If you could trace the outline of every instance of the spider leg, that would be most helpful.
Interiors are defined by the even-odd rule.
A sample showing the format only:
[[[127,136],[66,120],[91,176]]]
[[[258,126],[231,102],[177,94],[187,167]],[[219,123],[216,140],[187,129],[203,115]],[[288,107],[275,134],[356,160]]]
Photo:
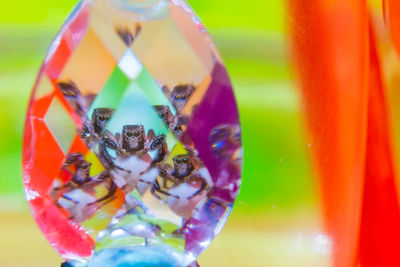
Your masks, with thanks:
[[[62,195],[61,198],[63,198],[72,202],[76,204],[79,204],[79,201],[73,199],[64,195]]]
[[[107,179],[110,175],[108,171],[104,171],[102,172],[93,178],[93,181],[103,181]]]
[[[108,204],[117,198],[116,197],[114,194],[113,196],[109,197],[109,198],[102,202],[97,201],[97,203],[102,203],[99,205],[99,209],[100,208]]]
[[[110,131],[106,130],[103,134],[101,141],[104,145],[104,146],[113,150],[118,150],[118,144],[116,139],[112,134]]]
[[[116,141],[112,135],[109,131],[106,131],[101,139],[99,146],[99,157],[104,166],[108,169],[110,169],[115,166],[114,165],[114,161],[113,159],[107,150],[107,148],[110,148],[111,150],[118,151],[118,145]]]
[[[147,134],[147,141],[149,141],[149,143],[153,141],[156,137],[153,129],[150,129]]]
[[[83,157],[82,153],[78,152],[74,153],[71,153],[67,155],[65,162],[63,166],[63,168],[66,168],[68,166],[79,163],[81,161],[83,161]]]
[[[147,137],[145,139],[144,150],[147,151],[151,150],[152,145],[156,138],[154,131],[151,129],[150,129],[147,134]]]
[[[167,183],[168,179],[165,177],[163,180],[163,187],[169,189],[171,188],[167,187]]]
[[[161,197],[156,194],[156,193],[160,193],[165,195],[169,197],[173,197],[179,199],[180,199],[180,197],[176,195],[173,195],[166,191],[161,188],[157,180],[153,183],[153,185],[151,191],[151,192],[154,196],[160,200],[162,200]]]
[[[189,200],[203,192],[207,187],[208,185],[205,179],[201,177],[195,177],[191,179],[188,180],[190,181],[197,180],[202,182],[200,183],[202,183],[200,188],[189,197],[187,199]]]
[[[149,185],[152,185],[154,183],[141,179],[139,179],[139,182],[145,183]]]
[[[121,167],[117,165],[113,165],[113,167],[117,169],[128,173],[128,174],[132,173],[132,171]]]
[[[126,172],[130,174],[132,171],[121,167],[115,164],[113,159],[109,153],[108,154],[107,148],[109,148],[117,152],[119,152],[118,151],[120,147],[118,144],[118,140],[120,139],[120,135],[117,135],[114,139],[114,136],[107,130],[106,130],[102,138],[99,148],[100,157],[102,160],[102,162],[108,170],[113,168]]]
[[[151,191],[152,195],[156,197],[157,199],[162,200],[161,197],[155,192],[157,191],[161,188],[160,187],[157,180],[156,179],[152,186]]]
[[[188,152],[188,153],[191,158],[193,162],[193,165],[198,167],[203,166],[203,164],[199,158],[198,156],[198,152],[194,150],[195,149],[189,146],[185,146],[185,148]]]
[[[61,82],[57,84],[61,92],[62,92],[64,96],[73,108],[78,114],[78,115],[83,116],[85,113],[85,107],[84,103],[83,98],[80,91],[75,83],[71,81],[67,81],[69,82]]]
[[[159,169],[160,171],[160,177],[163,178],[163,188],[171,189],[168,187],[167,186],[167,182],[170,181],[174,182],[175,180],[175,179],[171,177],[172,167],[168,164],[167,163],[164,167]]]
[[[54,191],[58,191],[69,187],[71,185],[68,183],[66,184],[65,184],[61,186],[53,188],[51,189]]]
[[[111,169],[114,164],[111,155],[107,152],[105,144],[101,142],[99,146],[99,158],[102,163],[106,169]]]
[[[168,164],[164,164],[161,168],[161,165],[159,168],[160,176],[167,179],[172,180],[170,177],[172,172],[173,172],[173,169],[170,164],[166,163]]]
[[[158,181],[157,181],[153,184],[155,185],[152,189],[154,188],[155,191],[165,195],[169,197],[173,197],[177,199],[180,199],[180,197],[176,195],[174,195],[162,189],[159,185]]]
[[[115,194],[117,190],[117,186],[110,180],[110,188],[108,188],[108,193],[104,196],[89,204],[87,205],[92,205],[97,203],[101,203],[101,206],[103,206],[109,203],[113,200],[115,199]]]

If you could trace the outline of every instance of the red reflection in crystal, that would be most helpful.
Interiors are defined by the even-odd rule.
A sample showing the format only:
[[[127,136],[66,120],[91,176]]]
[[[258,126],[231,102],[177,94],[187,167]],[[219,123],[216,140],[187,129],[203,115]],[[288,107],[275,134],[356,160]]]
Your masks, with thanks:
[[[55,90],[55,94],[58,99],[63,105],[63,106],[69,115],[75,123],[79,128],[82,126],[82,121],[80,117],[77,113],[71,106],[68,102],[65,97],[60,91],[57,86],[58,85],[54,85],[57,89]]]
[[[81,152],[82,154],[86,154],[89,150],[86,145],[81,138],[77,135],[76,135],[72,143],[69,153]]]
[[[31,131],[28,136],[25,136],[26,140],[24,144],[24,154],[26,153],[31,156],[24,158],[25,187],[26,185],[29,190],[33,191],[40,195],[47,193],[59,171],[63,163],[65,156],[61,149],[43,120],[41,120],[34,118],[29,119],[33,123],[26,129]]]
[[[62,70],[69,58],[71,54],[71,50],[65,37],[63,37],[60,42],[52,57],[51,58],[47,63],[45,70],[48,75],[51,79],[57,79],[60,74]]]
[[[54,97],[54,94],[50,94],[34,101],[32,104],[31,113],[32,111],[32,116],[43,119],[45,116],[51,104]]]
[[[45,70],[51,79],[57,79],[62,71],[70,56],[72,52],[76,47],[85,33],[87,29],[87,25],[89,20],[89,6],[86,4],[81,4],[82,6],[76,10],[76,17],[71,19],[64,30],[58,45],[56,46],[55,50],[46,64]]]
[[[67,220],[66,215],[56,206],[54,204],[50,197],[45,198],[37,198],[30,201],[31,208],[34,216],[39,226],[46,237],[51,244],[56,247],[59,253],[68,259],[72,256],[88,257],[92,254],[92,250],[94,246],[94,242],[89,235],[87,235],[83,229],[77,224]]]

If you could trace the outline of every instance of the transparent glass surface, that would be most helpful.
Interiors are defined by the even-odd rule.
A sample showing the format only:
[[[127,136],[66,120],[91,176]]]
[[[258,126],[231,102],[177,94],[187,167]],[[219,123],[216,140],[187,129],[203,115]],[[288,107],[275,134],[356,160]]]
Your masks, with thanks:
[[[44,235],[61,256],[66,259],[87,260],[95,252],[117,247],[155,247],[167,251],[176,258],[177,265],[186,266],[192,263],[222,229],[237,195],[241,180],[242,154],[241,132],[237,107],[230,80],[220,56],[200,20],[185,1],[130,1],[99,0],[80,2],[67,20],[50,47],[32,93],[25,126],[23,153],[23,167],[25,194],[35,218]]]
[[[81,135],[85,121],[82,116],[91,117],[97,108],[104,106],[115,110],[106,128],[114,137],[123,130],[123,125],[139,125],[138,120],[129,121],[119,109],[127,95],[146,99],[145,112],[135,112],[134,116],[145,114],[146,139],[151,128],[157,136],[164,135],[168,145],[179,140],[151,107],[167,98],[139,88],[165,88],[168,93],[180,82],[209,87],[211,70],[218,61],[229,73],[239,112],[243,152],[243,172],[240,190],[225,227],[208,228],[221,232],[198,258],[200,266],[358,266],[360,254],[373,266],[377,257],[391,261],[397,247],[398,203],[399,122],[398,93],[399,73],[398,54],[390,25],[396,25],[395,0],[384,10],[381,1],[310,1],[269,1],[249,0],[245,2],[193,0],[187,1],[207,28],[208,32],[219,51],[221,56],[212,47],[186,41],[178,50],[189,55],[178,59],[171,54],[159,52],[170,48],[169,41],[191,40],[194,26],[202,33],[202,27],[194,13],[186,16],[191,20],[181,24],[172,19],[159,26],[153,21],[166,20],[165,1],[119,1],[130,15],[138,11],[142,16],[117,16],[113,5],[107,10],[99,8],[95,16],[77,21],[67,40],[53,39],[76,4],[75,0],[37,2],[22,0],[4,2],[0,11],[0,112],[2,135],[0,150],[0,166],[4,173],[0,181],[0,234],[6,238],[0,239],[1,256],[0,266],[57,266],[63,260],[49,244],[33,220],[23,196],[20,167],[25,111],[29,98],[29,89],[34,82],[49,45],[53,43],[52,51],[56,53],[59,46],[69,50],[71,55],[54,62],[54,72],[43,69],[33,98],[41,100],[47,108],[34,110],[42,118],[36,122],[39,128],[45,125],[57,143],[44,142],[43,146],[57,145],[59,154],[45,154],[42,162],[63,161],[74,143],[79,150],[92,145],[94,153],[83,155],[81,162],[90,161],[96,172],[89,173],[92,178],[101,172],[101,161],[95,162],[99,147],[95,141],[86,144]],[[123,229],[125,225],[140,225],[154,233],[160,230],[151,228],[162,221],[162,231],[176,231],[178,213],[187,212],[165,202],[171,212],[155,223],[152,217],[127,216],[114,230],[111,221],[91,221],[73,210],[74,204],[63,199],[56,204],[65,206],[63,216],[75,214],[74,219],[84,226],[83,246],[101,237],[100,247],[113,244],[110,231]],[[106,183],[96,185],[97,195],[87,194],[86,204],[97,203],[82,214],[95,215],[98,207],[113,215],[126,199],[122,178],[114,199],[105,205],[98,202],[112,186]],[[59,81],[71,89],[71,79],[89,102],[92,94],[99,94],[92,104],[79,111],[79,103],[70,103],[58,90],[56,98],[50,96]],[[168,71],[178,73],[190,71],[183,62],[198,60],[197,68],[182,82],[160,72],[157,60],[161,56],[173,65]],[[153,238],[177,251],[188,251],[181,238]],[[225,126],[214,130],[214,148],[219,152],[219,132],[235,133],[237,128]],[[385,90],[375,90],[371,98],[367,77],[383,81]],[[54,174],[60,186],[49,180],[47,186],[57,189],[66,181],[60,170],[61,163]],[[372,145],[376,137],[383,136],[383,144],[390,149],[377,152]],[[139,21],[161,34],[149,34],[137,24],[123,24],[127,21]],[[147,159],[136,157],[134,164],[151,163],[157,155],[153,151]],[[171,114],[193,111],[170,104]],[[370,69],[369,62],[379,62],[381,78],[376,79],[376,68]],[[388,113],[373,118],[371,110],[382,110],[383,105]],[[193,12],[179,5],[183,1],[171,1],[178,11]],[[131,179],[125,189],[136,186],[139,180]],[[369,22],[373,25],[373,42],[369,39]],[[152,40],[152,46],[140,44],[140,39]],[[116,158],[118,153],[107,147],[109,156]],[[35,200],[37,194],[28,190],[26,196]],[[74,21],[82,12],[77,11],[68,21]],[[130,198],[144,198],[138,190]],[[66,166],[65,173],[71,172],[76,166]],[[50,63],[55,54],[49,53],[46,64]],[[182,26],[179,36],[173,24]],[[135,241],[141,245],[147,241],[142,237]],[[211,49],[212,58],[202,55]],[[370,55],[371,50],[378,54],[378,59]],[[101,25],[102,21],[106,26],[98,28],[89,25]],[[85,53],[97,53],[90,59]],[[58,208],[48,214],[53,215],[59,212]],[[108,232],[97,231],[108,226]],[[53,197],[47,202],[55,206]],[[67,66],[58,72],[61,63]],[[100,1],[92,1],[95,8]],[[124,25],[117,32],[116,25]],[[86,43],[87,47],[74,48]],[[208,117],[219,116],[215,112]],[[122,159],[117,165],[125,165]]]

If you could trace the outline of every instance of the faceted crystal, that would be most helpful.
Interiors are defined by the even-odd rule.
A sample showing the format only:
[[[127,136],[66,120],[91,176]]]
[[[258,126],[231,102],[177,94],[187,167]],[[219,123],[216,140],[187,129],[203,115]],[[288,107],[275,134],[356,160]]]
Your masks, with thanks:
[[[35,218],[50,244],[66,259],[88,260],[95,253],[107,248],[130,247],[156,247],[170,252],[183,267],[191,264],[220,231],[228,216],[238,192],[241,176],[242,147],[237,107],[228,75],[211,39],[190,7],[182,0],[150,0],[146,1],[88,0],[80,3],[71,15],[51,46],[33,91],[26,121],[23,158],[25,192]]]

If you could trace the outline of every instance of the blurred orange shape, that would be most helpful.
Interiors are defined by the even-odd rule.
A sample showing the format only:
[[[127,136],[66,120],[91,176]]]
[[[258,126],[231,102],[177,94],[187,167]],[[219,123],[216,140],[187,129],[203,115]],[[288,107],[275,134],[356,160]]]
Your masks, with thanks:
[[[365,168],[365,178],[362,215],[360,243],[360,262],[362,267],[389,266],[400,266],[400,258],[397,254],[398,248],[397,244],[400,239],[400,215],[399,206],[396,193],[394,163],[392,157],[393,153],[392,149],[390,124],[388,120],[389,108],[386,100],[385,89],[383,84],[380,64],[375,42],[374,34],[371,29],[370,54],[370,62],[368,108],[367,144]]]
[[[383,4],[385,8],[385,12],[386,22],[390,30],[393,43],[399,54],[400,52],[400,1],[398,0],[383,0]]]
[[[368,14],[366,0],[292,0],[287,3],[292,16],[291,27],[293,42],[293,53],[297,66],[307,124],[312,145],[314,162],[318,175],[321,191],[321,197],[323,205],[323,219],[326,233],[332,238],[333,266],[356,266],[358,259],[357,255],[364,174],[367,106],[369,45],[368,34]]]

